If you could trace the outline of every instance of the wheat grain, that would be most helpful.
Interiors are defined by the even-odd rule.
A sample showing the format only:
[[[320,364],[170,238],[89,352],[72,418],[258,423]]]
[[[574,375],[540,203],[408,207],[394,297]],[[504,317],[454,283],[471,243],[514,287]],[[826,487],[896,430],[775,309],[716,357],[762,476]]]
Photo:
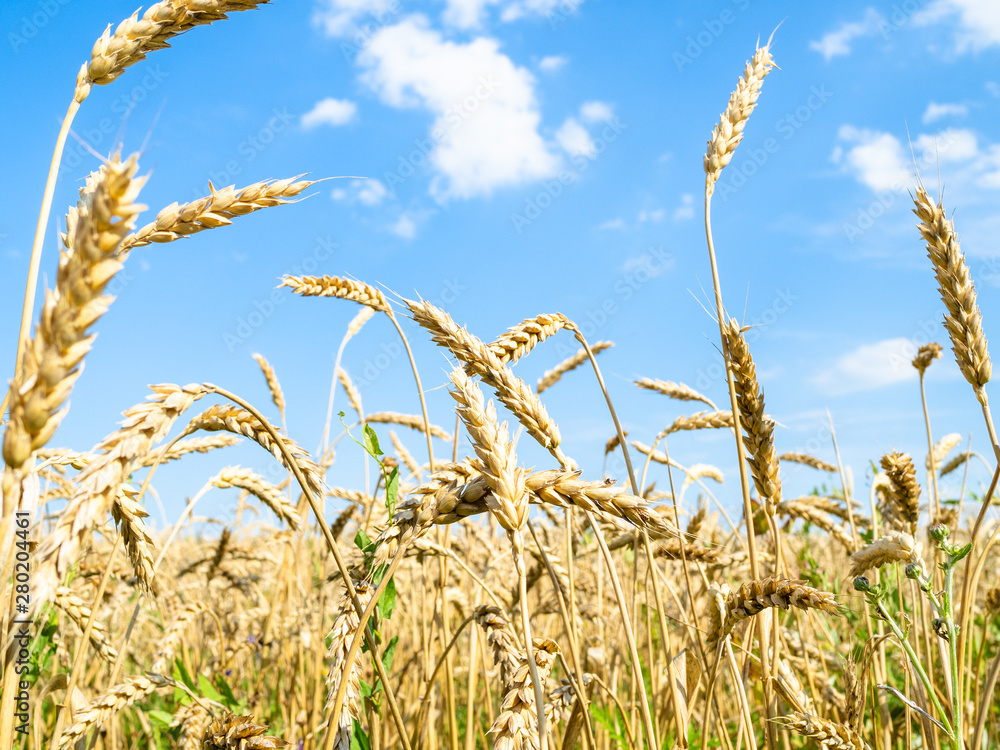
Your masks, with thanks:
[[[860,734],[847,725],[837,723],[814,715],[799,712],[795,712],[780,719],[782,725],[799,735],[813,740],[818,744],[831,750],[869,750],[869,746],[865,743]]]
[[[526,355],[539,343],[561,330],[569,324],[568,318],[559,313],[553,314],[543,314],[534,318],[526,319],[521,323],[508,329],[505,333],[498,337],[489,347],[499,360],[506,364],[513,364]]]
[[[237,716],[227,713],[222,716],[214,719],[205,731],[202,740],[204,750],[272,750],[288,747],[288,743],[279,737],[265,736],[268,730],[268,726],[255,723],[252,716]]]
[[[282,282],[278,287],[289,287],[296,293],[303,296],[311,296],[332,297],[353,301],[371,308],[376,311],[390,313],[390,305],[384,294],[376,288],[359,281],[331,276],[295,276],[287,275],[282,278]]]
[[[137,12],[120,23],[112,35],[110,25],[94,45],[89,63],[83,65],[77,77],[74,100],[80,104],[87,98],[93,85],[106,85],[124,73],[126,68],[144,59],[149,52],[169,47],[169,40],[199,25],[205,25],[227,18],[226,13],[252,9],[270,0],[162,0],[147,9],[140,20]]]
[[[639,388],[657,392],[676,400],[689,401],[698,401],[706,404],[713,410],[718,411],[717,406],[707,397],[691,388],[685,384],[643,377],[634,381]]]
[[[775,65],[769,49],[770,42],[763,47],[758,47],[754,55],[746,65],[744,72],[729,100],[726,110],[721,116],[708,143],[704,164],[706,175],[706,194],[711,195],[714,191],[714,186],[722,169],[729,163],[735,150],[743,137],[743,132],[750,115],[756,106],[763,80]]]
[[[915,207],[914,212],[920,220],[919,230],[927,245],[928,255],[933,264],[942,300],[947,311],[943,322],[951,339],[956,360],[963,375],[974,388],[980,401],[985,402],[984,386],[991,379],[991,362],[982,325],[982,316],[978,306],[974,285],[951,220],[947,219],[941,203],[934,204],[922,187],[918,187],[914,199]]]

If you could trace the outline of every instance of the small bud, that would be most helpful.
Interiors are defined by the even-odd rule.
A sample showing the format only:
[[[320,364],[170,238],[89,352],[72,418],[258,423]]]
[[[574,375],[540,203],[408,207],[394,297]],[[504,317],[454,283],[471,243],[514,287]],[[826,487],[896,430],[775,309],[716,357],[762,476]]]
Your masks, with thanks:
[[[860,592],[868,592],[871,587],[870,581],[866,577],[862,576],[859,576],[854,579],[853,583],[854,589]]]
[[[906,566],[904,571],[906,578],[913,580],[920,580],[923,576],[923,570],[920,564],[912,563]]]
[[[943,524],[935,524],[928,529],[929,536],[934,541],[939,543],[945,540],[949,536],[950,532],[949,528]]]

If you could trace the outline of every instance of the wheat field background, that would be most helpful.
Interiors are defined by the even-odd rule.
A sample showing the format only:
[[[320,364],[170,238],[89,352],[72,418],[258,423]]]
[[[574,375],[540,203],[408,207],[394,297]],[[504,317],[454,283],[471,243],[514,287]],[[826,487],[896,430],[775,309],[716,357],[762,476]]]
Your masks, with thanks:
[[[990,406],[989,286],[963,251],[951,192],[943,193],[935,165],[954,163],[959,134],[914,143],[907,243],[921,260],[926,304],[936,309],[933,337],[855,353],[888,361],[906,426],[890,446],[867,434],[848,449],[828,411],[816,435],[789,437],[769,391],[770,358],[800,354],[760,335],[773,323],[746,316],[741,268],[773,262],[781,249],[752,253],[726,218],[775,150],[753,132],[781,66],[785,26],[762,28],[731,70],[698,69],[707,89],[731,91],[703,124],[707,145],[679,160],[700,192],[682,197],[675,221],[697,218],[698,243],[682,250],[701,270],[685,282],[695,299],[677,320],[633,311],[626,346],[600,336],[630,314],[621,304],[645,286],[644,306],[656,303],[656,280],[681,250],[651,248],[616,281],[614,295],[578,306],[582,317],[556,311],[567,278],[495,252],[466,252],[460,271],[417,289],[397,255],[383,280],[354,277],[350,251],[296,224],[295,212],[320,199],[372,206],[399,192],[406,159],[379,179],[288,171],[285,177],[211,182],[199,193],[146,207],[159,171],[147,162],[165,136],[152,123],[141,144],[128,128],[85,151],[97,166],[88,174],[74,165],[89,103],[121,89],[127,120],[145,106],[126,87],[156,74],[155,59],[198,54],[188,40],[239,31],[244,18],[261,14],[275,29],[271,55],[283,41],[281,0],[164,0],[117,21],[77,52],[84,64],[58,85],[69,93],[47,174],[29,200],[42,209],[29,251],[4,261],[20,275],[4,279],[12,377],[2,405],[3,656],[0,689],[0,748],[442,749],[604,748],[1000,748],[1000,527],[995,496],[1000,450]],[[545,200],[558,203],[628,127],[605,102],[589,101],[522,162],[503,154],[504,136],[535,111],[495,93],[536,79],[510,67],[502,80],[455,66],[465,53],[501,59],[489,41],[444,41],[397,8],[347,45],[359,59],[394,59],[416,38],[453,58],[426,81],[471,78],[472,93],[440,109],[437,127],[474,116],[475,127],[430,135],[428,192],[441,212],[511,182],[543,185],[503,217],[511,244],[544,226]],[[219,275],[218,287],[181,287],[202,273],[191,269],[171,278],[173,306],[156,304],[130,274],[151,253],[186,252],[253,221],[267,258]],[[208,299],[244,282],[264,286],[213,342],[238,353],[254,384],[210,381],[219,361],[184,339],[177,317],[208,318]],[[115,422],[100,422],[148,357],[193,375],[189,384],[158,381]],[[721,9],[667,55],[679,73],[710,49],[745,3]],[[858,36],[886,34],[895,15],[873,12],[814,43],[828,61]],[[459,322],[448,306],[499,307],[530,304],[499,336]],[[298,132],[347,124],[358,116],[354,102],[328,97],[297,119]],[[8,28],[13,52],[58,19],[62,5],[38,4]],[[287,365],[248,347],[283,338],[276,309],[313,310],[286,335],[297,354]],[[586,10],[566,2],[504,6],[505,23],[535,12],[556,29]],[[849,357],[810,377],[838,398],[858,394]],[[211,88],[254,72],[222,69],[218,56],[197,59],[192,86]],[[836,158],[872,178],[877,138],[840,131],[865,143]],[[102,349],[121,304],[145,342]],[[657,337],[687,326],[703,332],[702,351],[666,351]],[[432,215],[414,207],[394,218],[394,234],[409,241]],[[548,250],[573,277],[598,262],[573,247]],[[333,36],[356,7],[332,1],[316,22]],[[704,354],[714,362],[704,384],[677,376]],[[451,2],[445,16],[458,28],[476,28],[468,6]],[[469,132],[490,134],[500,155],[473,150]],[[557,142],[576,171],[547,173]],[[948,8],[906,10],[914,24],[932,22]],[[56,201],[68,182],[79,197],[64,213]],[[423,53],[403,67],[414,93]],[[320,237],[304,256],[288,237]],[[858,289],[838,292],[849,305],[868,304]],[[644,371],[622,376],[630,351]],[[845,242],[868,226],[844,223]],[[531,294],[506,291],[522,275]],[[66,441],[94,434],[93,448]],[[821,107],[825,88],[805,92]],[[771,307],[795,302],[787,291]]]

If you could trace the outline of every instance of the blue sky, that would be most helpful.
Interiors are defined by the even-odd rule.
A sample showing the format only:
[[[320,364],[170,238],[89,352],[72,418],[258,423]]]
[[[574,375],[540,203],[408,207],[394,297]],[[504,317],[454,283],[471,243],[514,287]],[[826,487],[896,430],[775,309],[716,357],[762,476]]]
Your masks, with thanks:
[[[731,312],[757,325],[749,335],[780,451],[808,451],[832,461],[825,411],[830,409],[859,494],[867,495],[868,462],[896,448],[923,462],[926,450],[917,379],[909,361],[919,344],[945,340],[934,279],[910,211],[915,165],[933,194],[942,183],[977,285],[988,337],[1000,319],[996,200],[1000,195],[1000,12],[990,0],[815,4],[737,0],[691,3],[554,0],[449,0],[441,2],[362,0],[278,0],[186,35],[89,97],[76,120],[58,183],[42,266],[43,281],[55,278],[57,229],[96,157],[124,144],[152,175],[141,197],[152,209],[206,195],[209,179],[219,186],[308,173],[315,178],[350,176],[317,184],[298,204],[263,211],[181,242],[137,249],[128,262],[55,444],[87,449],[116,426],[121,411],[145,398],[147,383],[213,381],[264,405],[268,394],[251,353],[269,357],[287,393],[289,432],[309,449],[320,440],[335,349],[356,308],[347,302],[296,298],[273,287],[286,272],[346,275],[437,302],[484,340],[537,313],[560,311],[579,322],[591,339],[616,342],[599,359],[627,430],[644,443],[675,417],[698,409],[631,387],[636,376],[681,381],[727,403],[716,325],[704,308],[711,282],[702,224],[703,157],[706,140],[758,39],[771,35],[776,63],[735,157],[719,181],[712,211],[725,300]],[[0,122],[7,178],[0,218],[1,360],[10,369],[33,230],[51,151],[79,67],[102,30],[136,10],[131,1],[9,0],[0,7],[0,50],[6,113]],[[409,369],[389,322],[376,317],[348,347],[343,364],[361,386],[366,410],[419,411]],[[587,477],[599,478],[603,446],[614,430],[593,379],[581,369],[542,398]],[[973,448],[988,449],[978,406],[948,353],[926,376],[935,435],[973,432]],[[218,467],[237,462],[276,477],[265,453],[242,447],[163,469],[157,485],[170,518]],[[740,492],[730,434],[678,435],[671,453],[684,463],[711,462],[727,474],[718,496],[732,506]],[[453,429],[446,357],[413,324],[407,326],[436,422]],[[529,384],[577,348],[563,333],[516,366]],[[360,482],[358,452],[344,443],[330,481],[351,486]],[[785,472],[786,496],[807,491],[824,476],[792,467]],[[527,465],[547,469],[551,461],[525,438],[520,455]],[[204,508],[223,514],[235,501],[233,492],[213,491]],[[418,434],[399,431],[412,451],[423,456]]]

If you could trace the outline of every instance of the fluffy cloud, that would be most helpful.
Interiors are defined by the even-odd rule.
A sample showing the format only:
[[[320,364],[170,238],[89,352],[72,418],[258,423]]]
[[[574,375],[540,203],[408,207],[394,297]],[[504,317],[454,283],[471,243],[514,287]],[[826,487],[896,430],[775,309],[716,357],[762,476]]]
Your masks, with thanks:
[[[856,176],[859,181],[876,191],[897,189],[912,182],[911,173],[907,168],[906,154],[898,138],[889,133],[857,128],[849,125],[841,126],[838,135],[839,139],[847,144],[846,149],[838,146],[834,153],[834,161],[843,165]]]
[[[484,12],[487,6],[497,3],[501,0],[446,0],[447,6],[442,17],[445,23],[463,29],[477,28],[482,24]]]
[[[893,338],[860,346],[838,358],[833,364],[812,377],[811,381],[823,394],[835,396],[874,389],[918,378],[911,362],[917,350],[916,344],[908,338]]]
[[[673,217],[674,221],[688,220],[694,218],[694,198],[693,194],[682,194],[681,204],[674,210]]]
[[[516,0],[507,5],[501,15],[502,20],[511,21],[532,16],[552,17],[556,16],[567,17],[575,13],[584,0]]]
[[[930,123],[942,118],[950,116],[964,116],[968,114],[968,107],[962,104],[942,103],[930,102],[924,114],[922,119],[924,123]]]
[[[917,14],[914,19],[917,24],[941,26],[942,19],[957,17],[957,27],[954,37],[955,52],[962,53],[971,51],[977,52],[988,47],[1000,44],[1000,5],[994,0],[935,0],[926,9]]]
[[[588,132],[575,118],[569,117],[555,134],[556,140],[562,149],[572,156],[584,156],[591,157],[595,156],[595,145]]]
[[[614,111],[612,106],[604,102],[596,101],[589,101],[580,106],[580,112],[581,118],[586,122],[594,123],[607,121],[612,119],[614,115]]]
[[[379,205],[390,194],[385,185],[379,179],[356,179],[349,182],[348,187],[336,187],[331,192],[331,197],[335,200],[345,202],[358,202],[367,206]]]
[[[436,171],[431,193],[440,200],[488,195],[495,189],[549,177],[557,171],[559,159],[550,151],[539,132],[540,116],[534,90],[534,76],[501,52],[497,40],[480,37],[464,44],[443,39],[440,33],[428,27],[425,19],[416,16],[377,31],[359,55],[358,62],[365,70],[361,79],[389,106],[427,109],[435,115],[429,162]]]
[[[411,215],[404,213],[388,228],[392,233],[404,239],[412,239],[416,236],[417,224],[415,220]]]
[[[885,20],[874,8],[869,7],[860,21],[846,23],[835,30],[824,35],[821,39],[810,42],[809,48],[822,54],[827,61],[838,55],[847,55],[851,53],[851,42],[859,37],[877,34]]]
[[[315,106],[301,118],[301,124],[304,129],[311,129],[320,125],[340,126],[349,122],[356,116],[357,107],[354,102],[347,100],[341,100],[328,97],[317,102]]]
[[[357,21],[364,16],[375,16],[382,19],[391,18],[394,13],[398,11],[398,0],[322,0],[313,16],[314,23],[322,28],[328,36],[335,37],[344,36],[355,31]]]

